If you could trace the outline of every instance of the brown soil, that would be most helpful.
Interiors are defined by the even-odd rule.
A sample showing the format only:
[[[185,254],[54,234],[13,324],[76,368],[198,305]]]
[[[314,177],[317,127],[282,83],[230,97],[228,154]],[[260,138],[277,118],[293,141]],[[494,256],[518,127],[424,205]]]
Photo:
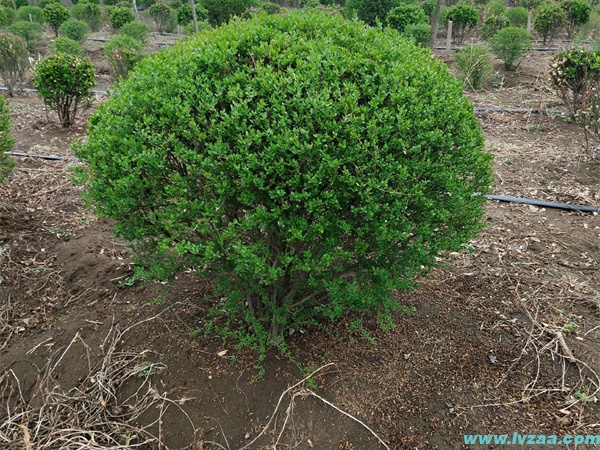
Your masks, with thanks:
[[[18,380],[26,402],[32,398],[51,360],[53,386],[62,392],[88,383],[106,354],[106,344],[116,329],[127,332],[115,344],[119,352],[138,355],[152,373],[141,372],[120,385],[115,399],[98,399],[103,408],[116,408],[147,381],[156,400],[136,421],[161,438],[164,448],[240,448],[250,443],[266,426],[283,392],[312,370],[331,363],[285,397],[270,428],[248,448],[266,448],[274,443],[286,423],[278,448],[367,449],[384,448],[358,418],[393,449],[464,449],[462,434],[597,434],[600,417],[596,395],[600,381],[594,369],[600,366],[598,215],[489,201],[487,207],[488,228],[462,252],[452,254],[411,293],[397,293],[398,299],[416,312],[395,314],[396,328],[383,332],[373,318],[365,318],[365,329],[376,343],[348,327],[356,316],[332,323],[329,332],[315,329],[288,339],[295,363],[273,350],[260,362],[256,354],[213,336],[193,335],[211,307],[212,281],[184,272],[171,284],[131,285],[133,267],[127,246],[113,236],[110,221],[97,219],[85,209],[69,176],[78,162],[19,158],[12,179],[2,187],[0,213],[0,331],[2,335],[0,370]],[[496,156],[494,193],[586,205],[600,204],[599,165],[588,160],[580,147],[581,130],[562,119],[544,114],[479,113],[490,151]],[[14,151],[71,156],[70,142],[85,137],[85,125],[65,130],[50,121],[37,97],[24,95],[7,99],[13,114]],[[502,74],[510,83],[470,95],[476,104],[500,107],[561,108],[547,88],[544,73],[550,54],[537,54],[523,62],[520,75]],[[26,448],[26,432],[18,428],[11,436],[13,448]],[[0,387],[6,402],[10,384],[5,377]],[[87,51],[100,55],[95,43]],[[339,410],[311,394],[316,393]],[[102,86],[110,85],[106,74]]]

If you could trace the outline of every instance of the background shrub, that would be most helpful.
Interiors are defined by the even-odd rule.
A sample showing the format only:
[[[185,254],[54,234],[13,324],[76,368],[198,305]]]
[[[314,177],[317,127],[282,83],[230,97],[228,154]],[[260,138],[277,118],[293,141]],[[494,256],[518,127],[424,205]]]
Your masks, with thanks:
[[[42,27],[39,23],[31,22],[17,21],[8,27],[8,31],[21,37],[26,41],[28,50],[33,53],[35,46],[42,36]]]
[[[398,0],[346,0],[345,7],[345,15],[350,18],[354,17],[354,16],[372,26],[374,26],[378,20],[383,23],[385,20],[389,12],[395,7],[399,5],[400,1]]]
[[[69,127],[74,124],[78,113],[90,105],[90,100],[93,94],[91,90],[95,84],[94,68],[91,63],[81,58],[63,53],[58,53],[44,59],[36,66],[34,74],[34,86],[44,101],[45,105],[57,114],[62,127]]]
[[[534,28],[541,36],[543,40],[543,45],[546,45],[553,41],[562,30],[566,23],[566,14],[562,8],[559,5],[551,3],[544,3],[539,8],[534,19]]]
[[[485,40],[490,40],[500,30],[509,26],[511,22],[504,16],[489,16],[484,22],[482,28],[482,38]]]
[[[436,6],[436,0],[425,0],[420,4],[423,10],[428,17],[431,18],[435,10]]]
[[[16,16],[16,12],[11,8],[0,6],[0,27],[4,28],[8,26],[14,22]]]
[[[202,5],[207,11],[209,21],[214,27],[228,21],[232,16],[240,16],[250,7],[259,5],[255,0],[203,0]]]
[[[34,22],[39,24],[43,24],[45,19],[43,11],[40,7],[30,6],[22,6],[17,10],[15,20],[16,21]]]
[[[191,22],[184,26],[182,30],[185,35],[190,35],[194,33],[195,31],[193,22]],[[209,22],[205,20],[206,21],[198,21],[198,30],[199,32],[205,30],[212,28],[212,27]]]
[[[114,6],[121,2],[121,0],[103,0],[105,6]]]
[[[62,0],[37,0],[36,3],[37,6],[43,9],[45,9],[46,6],[50,4],[62,4],[61,1]]]
[[[83,43],[87,38],[89,34],[90,30],[89,25],[85,22],[77,20],[71,19],[62,24],[59,29],[59,35],[63,36],[78,42]]]
[[[50,26],[54,32],[56,37],[58,37],[59,27],[70,18],[70,14],[67,8],[61,3],[50,3],[46,5],[43,11],[45,20]]]
[[[118,80],[127,78],[129,73],[142,58],[142,52],[141,54],[142,45],[138,40],[126,35],[119,35],[114,37],[105,45],[103,53],[105,60],[109,63],[113,79]]]
[[[134,21],[135,18],[134,13],[131,8],[122,6],[116,6],[114,7],[108,7],[107,11],[109,18],[109,22],[111,27],[114,31],[118,31],[121,27],[127,23]]]
[[[420,23],[416,24],[411,24],[407,25],[402,35],[407,38],[411,39],[418,45],[422,47],[428,47],[431,30],[431,26],[427,23]]]
[[[78,42],[67,37],[62,36],[55,39],[50,48],[51,53],[55,54],[58,53],[64,53],[70,55],[81,57],[85,54]]]
[[[119,30],[118,34],[128,36],[134,39],[140,43],[142,47],[148,44],[149,38],[150,28],[146,23],[137,21],[133,21],[125,24]]]
[[[0,94],[0,183],[4,182],[10,175],[13,169],[15,162],[9,156],[4,153],[11,150],[15,141],[10,135],[10,111],[5,101],[4,97]]]
[[[446,10],[445,21],[453,21],[453,36],[459,44],[463,42],[467,31],[475,27],[477,24],[479,16],[477,9],[469,4],[463,2],[457,5],[451,7]]]
[[[511,26],[515,27],[519,27],[526,28],[528,19],[528,12],[526,8],[522,7],[512,7],[507,9],[505,15],[509,19]]]
[[[157,2],[148,9],[148,14],[152,19],[156,25],[159,32],[172,32],[176,28],[177,22],[177,16],[175,11],[167,4],[163,2]]]
[[[482,152],[484,138],[470,102],[462,94],[462,86],[449,74],[445,65],[388,29],[381,30],[312,9],[280,15],[262,15],[202,33],[141,63],[89,120],[89,141],[74,148],[77,156],[88,163],[79,179],[87,182],[87,198],[101,215],[115,217],[117,234],[133,242],[138,261],[147,275],[166,277],[186,267],[201,268],[219,281],[215,293],[224,299],[213,312],[226,316],[220,326],[234,328],[257,346],[282,342],[284,330],[342,316],[348,310],[376,311],[389,320],[388,311],[402,307],[390,296],[393,289],[409,289],[416,276],[435,264],[436,255],[458,248],[481,228],[484,198],[471,194],[489,190],[491,157]],[[254,341],[247,338],[246,320],[253,331]]]
[[[455,54],[455,60],[464,80],[466,86],[474,90],[480,89],[485,78],[490,75],[493,69],[490,60],[490,56],[488,50],[485,46],[477,45],[470,45]]]
[[[72,18],[78,20],[82,21],[87,23],[93,33],[94,32],[99,31],[102,24],[102,11],[98,5],[91,3],[79,3],[71,8],[70,13]]]
[[[386,21],[389,26],[401,33],[403,33],[407,25],[413,24],[413,25],[421,23],[428,23],[428,18],[421,7],[416,4],[409,4],[401,3],[400,5],[395,7],[388,13]]]
[[[279,4],[269,1],[261,1],[259,5],[259,9],[262,11],[266,12],[268,14],[279,14],[281,11],[281,7]]]
[[[496,56],[504,62],[505,69],[509,71],[514,70],[523,57],[531,50],[532,37],[525,29],[518,27],[508,27],[499,31],[490,42],[492,49]]]
[[[26,71],[29,66],[27,44],[23,38],[14,34],[5,32],[0,34],[0,74],[8,91],[9,95],[13,95],[20,82],[22,82]]]
[[[565,11],[566,17],[565,30],[570,40],[574,31],[589,21],[591,12],[591,6],[586,0],[562,0],[560,4],[561,8]]]
[[[138,7],[140,7],[146,9],[156,3],[156,0],[139,0],[137,3]],[[197,5],[195,6],[199,7],[199,5]]]
[[[501,16],[505,15],[506,9],[507,9],[505,4],[503,1],[493,0],[487,4],[487,8],[490,14],[490,15],[497,16]]]
[[[585,99],[600,78],[600,52],[586,50],[579,48],[574,48],[555,55],[551,61],[549,71],[550,83],[552,88],[562,100],[570,113],[571,117],[575,118],[577,113],[583,106]]]

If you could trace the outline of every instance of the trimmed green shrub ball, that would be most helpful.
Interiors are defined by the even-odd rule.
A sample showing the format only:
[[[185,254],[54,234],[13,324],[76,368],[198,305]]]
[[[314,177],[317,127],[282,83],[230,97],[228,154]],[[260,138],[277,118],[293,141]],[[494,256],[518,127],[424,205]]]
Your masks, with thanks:
[[[389,311],[402,307],[391,296],[392,290],[411,288],[416,277],[436,264],[436,257],[458,249],[481,229],[484,199],[491,180],[491,156],[483,151],[484,137],[469,100],[463,96],[462,86],[428,50],[418,48],[392,30],[374,28],[317,10],[276,15],[259,14],[247,21],[235,20],[224,26],[198,34],[141,62],[89,119],[89,141],[76,147],[76,155],[89,164],[79,179],[87,182],[86,197],[101,215],[116,218],[116,233],[131,242],[146,276],[167,277],[189,267],[217,279],[218,313],[228,317],[231,328],[245,320],[256,345],[282,344],[285,329],[340,317],[348,310],[370,310],[389,320]]]

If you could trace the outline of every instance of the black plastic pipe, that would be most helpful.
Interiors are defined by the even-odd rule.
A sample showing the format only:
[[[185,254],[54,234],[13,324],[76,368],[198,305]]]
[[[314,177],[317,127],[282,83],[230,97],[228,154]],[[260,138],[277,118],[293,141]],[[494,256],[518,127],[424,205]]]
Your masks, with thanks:
[[[36,93],[37,89],[26,88],[22,88],[18,91],[29,93]],[[107,95],[108,95],[108,92],[104,90],[94,90],[93,88],[92,92],[96,94]],[[8,88],[4,87],[0,87],[0,91],[8,91]]]
[[[489,200],[495,200],[504,202],[519,203],[532,205],[559,209],[573,211],[588,212],[590,213],[599,212],[600,208],[596,207],[579,205],[573,205],[551,202],[509,196],[489,195],[484,196]]]
[[[27,157],[48,160],[55,160],[59,161],[61,160],[76,161],[80,161],[75,157],[65,157],[53,155],[44,155],[30,154],[18,152],[4,152],[4,154],[12,156],[21,157]]]

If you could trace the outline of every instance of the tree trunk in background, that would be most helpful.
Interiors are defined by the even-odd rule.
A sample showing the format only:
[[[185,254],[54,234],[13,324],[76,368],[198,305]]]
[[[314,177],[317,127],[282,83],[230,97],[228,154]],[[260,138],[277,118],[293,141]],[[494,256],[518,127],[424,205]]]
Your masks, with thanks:
[[[190,4],[191,6],[193,19],[194,27],[194,32],[197,33],[198,31],[198,25],[196,9],[195,1],[194,0],[190,0]]]
[[[133,9],[135,13],[136,17],[137,22],[138,21],[140,20],[138,11],[137,6],[136,0],[132,0]]]
[[[433,51],[435,47],[435,43],[439,24],[439,16],[441,7],[443,4],[444,0],[437,0],[436,6],[431,22],[431,30],[429,42],[429,48]]]

